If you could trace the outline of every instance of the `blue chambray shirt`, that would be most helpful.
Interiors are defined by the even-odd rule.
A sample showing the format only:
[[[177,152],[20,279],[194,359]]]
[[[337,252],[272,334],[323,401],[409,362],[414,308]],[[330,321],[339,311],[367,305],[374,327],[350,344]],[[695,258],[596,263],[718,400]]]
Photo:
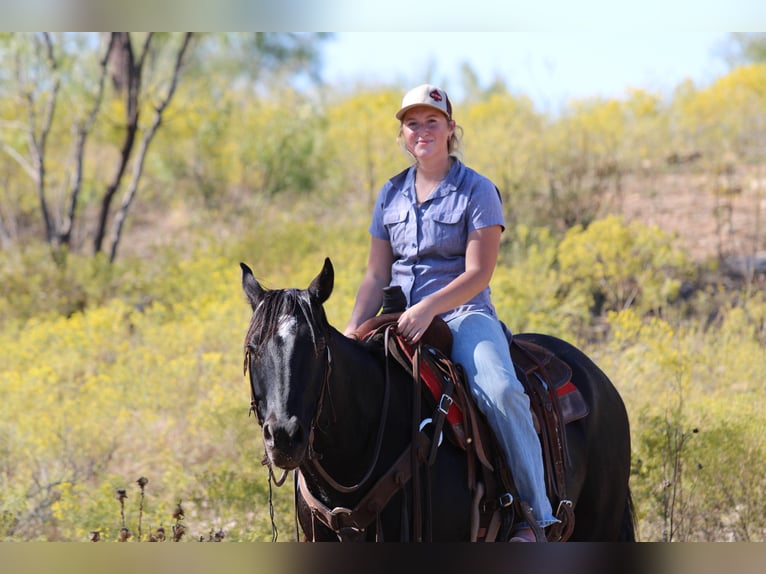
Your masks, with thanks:
[[[465,255],[468,233],[477,229],[494,225],[504,226],[504,217],[499,191],[490,180],[455,159],[447,176],[422,204],[418,206],[415,188],[415,165],[385,183],[377,198],[369,231],[373,237],[391,242],[394,257],[391,285],[400,285],[410,306],[447,285],[465,270]],[[441,315],[446,321],[468,311],[483,311],[497,317],[488,287],[466,303]]]

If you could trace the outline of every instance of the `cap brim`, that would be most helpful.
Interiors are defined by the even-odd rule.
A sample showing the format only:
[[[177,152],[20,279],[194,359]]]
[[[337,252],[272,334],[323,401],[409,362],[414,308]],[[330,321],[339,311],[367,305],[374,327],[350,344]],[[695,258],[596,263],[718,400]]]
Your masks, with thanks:
[[[451,119],[444,110],[437,106],[431,104],[419,102],[402,108],[396,113],[395,118],[401,121],[404,115],[411,109],[418,107],[426,107],[431,108],[443,114],[447,119]]]

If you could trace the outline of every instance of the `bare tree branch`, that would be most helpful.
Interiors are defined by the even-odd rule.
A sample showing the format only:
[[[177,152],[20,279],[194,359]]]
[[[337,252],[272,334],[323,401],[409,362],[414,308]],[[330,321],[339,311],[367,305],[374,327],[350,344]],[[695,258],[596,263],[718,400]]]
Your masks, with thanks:
[[[16,235],[14,218],[6,213],[5,202],[0,201],[0,246],[4,249],[12,244]]]
[[[38,200],[45,227],[47,241],[51,242],[55,234],[46,197],[46,177],[45,155],[48,136],[53,122],[60,85],[60,77],[58,73],[58,63],[55,56],[51,35],[47,32],[42,35],[45,46],[45,58],[53,77],[53,84],[47,100],[39,135],[37,133],[37,116],[35,96],[31,86],[25,90],[24,95],[27,102],[29,122],[28,139],[30,152],[32,159],[32,167],[35,173],[35,179],[37,186]],[[24,85],[21,76],[21,64],[17,68],[17,75],[20,85]]]
[[[194,33],[186,33],[177,54],[172,78],[167,92],[164,98],[155,109],[155,113],[150,127],[145,133],[133,167],[132,178],[128,189],[123,199],[121,207],[115,217],[114,230],[110,253],[110,263],[115,260],[125,220],[134,199],[142,172],[145,158],[148,148],[162,121],[163,114],[170,102],[177,88],[179,76],[182,70],[184,57]]]
[[[115,42],[115,36],[111,34],[106,51],[100,62],[101,70],[97,92],[90,112],[77,128],[76,137],[74,163],[75,161],[74,175],[69,196],[69,205],[68,210],[62,222],[58,236],[60,244],[70,245],[79,196],[82,188],[84,155],[86,142],[99,111],[102,103],[106,78],[108,74],[108,64]]]
[[[128,73],[128,83],[126,99],[126,131],[121,150],[121,156],[115,174],[104,195],[102,201],[97,228],[94,239],[94,253],[101,252],[107,226],[111,203],[120,185],[132,152],[138,127],[139,111],[139,102],[142,68],[146,55],[149,50],[153,37],[152,33],[147,34],[137,66],[134,61],[129,32],[122,33],[114,33],[118,42],[118,49],[122,50],[129,63],[127,67]]]
[[[25,157],[21,155],[18,151],[6,143],[2,141],[2,148],[10,157],[16,161],[27,174],[31,177],[33,181],[37,182],[39,174],[35,167],[29,163]]]

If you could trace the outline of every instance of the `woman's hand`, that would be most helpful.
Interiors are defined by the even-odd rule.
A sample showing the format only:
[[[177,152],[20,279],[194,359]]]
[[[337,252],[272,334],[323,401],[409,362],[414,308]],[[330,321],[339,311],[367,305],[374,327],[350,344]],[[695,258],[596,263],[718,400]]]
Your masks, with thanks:
[[[435,317],[435,313],[431,309],[426,298],[402,313],[399,318],[397,324],[397,332],[411,343],[414,344],[419,342]]]

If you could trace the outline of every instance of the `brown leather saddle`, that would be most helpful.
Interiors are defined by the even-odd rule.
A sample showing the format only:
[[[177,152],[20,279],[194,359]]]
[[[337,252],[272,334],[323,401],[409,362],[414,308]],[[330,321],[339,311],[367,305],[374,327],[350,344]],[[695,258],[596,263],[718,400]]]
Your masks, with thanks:
[[[381,314],[365,322],[357,331],[357,338],[376,344],[387,345],[387,353],[415,377],[423,382],[423,396],[431,405],[434,413],[434,444],[443,430],[445,437],[468,453],[467,486],[474,493],[476,521],[472,526],[472,540],[493,541],[504,537],[499,518],[510,506],[534,526],[526,501],[519,500],[513,479],[497,442],[484,417],[477,409],[460,366],[451,362],[452,333],[442,319],[435,320],[424,336],[419,350],[393,333],[399,312]],[[588,415],[588,406],[571,379],[571,367],[544,347],[525,340],[512,338],[510,344],[511,355],[521,381],[529,397],[533,419],[542,445],[547,491],[560,523],[549,528],[547,535],[537,528],[536,536],[561,541],[568,539],[574,527],[573,505],[567,497],[565,472],[570,459],[566,441],[565,425]],[[382,337],[387,328],[390,336]],[[431,460],[435,455],[435,447],[432,448]]]

